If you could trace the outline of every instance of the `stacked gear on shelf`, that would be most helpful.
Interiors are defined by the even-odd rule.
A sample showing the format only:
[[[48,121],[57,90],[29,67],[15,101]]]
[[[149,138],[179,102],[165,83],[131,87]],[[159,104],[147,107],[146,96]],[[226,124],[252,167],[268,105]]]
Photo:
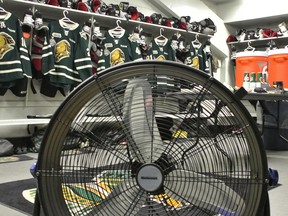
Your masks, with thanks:
[[[201,19],[203,20],[197,21],[191,20],[191,16],[181,16],[180,18],[174,17],[166,17],[159,13],[153,13],[150,15],[146,15],[139,11],[136,6],[130,5],[129,2],[122,2],[122,1],[118,4],[113,3],[107,4],[101,0],[69,0],[71,1],[63,0],[49,0],[45,2],[43,0],[43,4],[46,4],[68,8],[93,13],[111,16],[122,18],[129,20],[135,20],[143,22],[151,23],[164,26],[171,27],[178,29],[186,30],[190,32],[202,33],[209,35],[213,35],[217,32],[217,28],[213,21],[209,18]]]

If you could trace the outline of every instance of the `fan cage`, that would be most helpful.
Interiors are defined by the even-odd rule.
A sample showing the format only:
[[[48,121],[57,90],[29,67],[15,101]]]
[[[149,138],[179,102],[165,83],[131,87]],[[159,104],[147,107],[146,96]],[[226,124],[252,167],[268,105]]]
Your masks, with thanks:
[[[41,145],[38,164],[38,185],[41,201],[46,215],[176,215],[227,215],[229,210],[232,215],[256,215],[264,202],[264,194],[267,190],[267,164],[261,139],[254,121],[240,101],[219,82],[201,71],[172,62],[145,61],[138,63],[130,63],[108,69],[87,80],[71,93],[58,109],[51,120]],[[164,151],[158,151],[153,145],[140,145],[138,150],[132,150],[133,138],[123,117],[123,104],[127,84],[135,78],[149,83],[152,89],[153,105],[153,116],[156,120],[153,129],[158,127]],[[164,179],[160,189],[146,192],[136,180],[138,170],[145,164],[160,169]],[[234,192],[225,198],[219,198],[222,185],[225,193]],[[239,197],[243,200],[244,206],[239,206],[231,201]],[[141,153],[149,151],[151,155],[147,161]],[[141,128],[141,120],[137,125],[137,113],[134,126]],[[204,189],[207,185],[218,185],[214,188]],[[140,128],[135,135],[142,137]],[[140,120],[144,113],[139,113]],[[176,170],[181,170],[180,175]]]

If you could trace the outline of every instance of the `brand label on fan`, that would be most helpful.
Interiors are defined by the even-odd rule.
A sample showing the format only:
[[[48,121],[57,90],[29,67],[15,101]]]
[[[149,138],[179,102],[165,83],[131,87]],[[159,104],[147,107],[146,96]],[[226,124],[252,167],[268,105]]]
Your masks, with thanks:
[[[141,179],[150,180],[157,180],[158,178],[157,177],[147,176],[141,176]]]

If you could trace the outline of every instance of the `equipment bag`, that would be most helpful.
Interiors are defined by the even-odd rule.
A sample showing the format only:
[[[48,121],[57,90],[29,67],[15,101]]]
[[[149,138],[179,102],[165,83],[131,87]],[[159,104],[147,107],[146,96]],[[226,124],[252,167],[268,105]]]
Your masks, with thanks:
[[[0,139],[0,156],[9,156],[13,155],[14,151],[14,147],[12,143],[9,141],[5,139],[1,138]]]

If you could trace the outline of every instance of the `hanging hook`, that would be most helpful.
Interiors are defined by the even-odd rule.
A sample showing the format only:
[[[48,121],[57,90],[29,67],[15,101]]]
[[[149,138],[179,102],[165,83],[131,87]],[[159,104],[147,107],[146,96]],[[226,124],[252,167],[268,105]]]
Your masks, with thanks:
[[[116,23],[118,28],[119,27],[120,27],[121,20],[117,20]]]
[[[191,42],[195,45],[201,44],[199,40],[198,41],[199,34],[195,34],[195,38],[194,41]]]
[[[253,51],[256,49],[252,46],[251,45],[251,41],[248,41],[247,46],[247,48],[243,51]]]
[[[194,41],[198,43],[199,43],[198,37],[199,39],[199,34],[196,34],[195,36],[195,40]]]
[[[64,18],[67,18],[68,10],[64,10],[63,13]]]
[[[160,36],[164,35],[162,33],[164,30],[164,28],[160,28]]]

